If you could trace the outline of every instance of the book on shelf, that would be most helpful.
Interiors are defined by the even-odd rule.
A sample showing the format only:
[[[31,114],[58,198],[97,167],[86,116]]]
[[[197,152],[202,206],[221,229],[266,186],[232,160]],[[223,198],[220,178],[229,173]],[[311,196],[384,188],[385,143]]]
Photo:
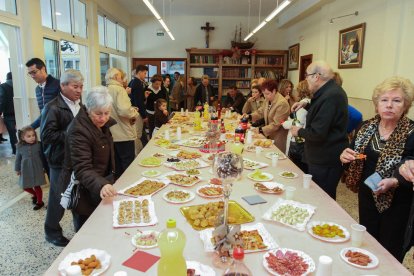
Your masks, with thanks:
[[[251,68],[223,68],[222,71],[222,77],[227,78],[251,78]]]
[[[208,75],[211,78],[217,78],[218,74],[218,68],[207,67],[205,68],[194,67],[190,68],[190,76],[194,77],[195,78],[200,78],[204,75]]]
[[[283,56],[257,56],[256,59],[256,65],[276,65],[280,66],[283,65]]]
[[[263,77],[267,79],[273,79],[280,80],[285,78],[283,71],[284,70],[256,70],[255,74],[255,78],[259,78]]]
[[[208,55],[193,55],[190,57],[190,61],[191,63],[200,64],[214,64],[219,63],[219,58],[218,56]]]

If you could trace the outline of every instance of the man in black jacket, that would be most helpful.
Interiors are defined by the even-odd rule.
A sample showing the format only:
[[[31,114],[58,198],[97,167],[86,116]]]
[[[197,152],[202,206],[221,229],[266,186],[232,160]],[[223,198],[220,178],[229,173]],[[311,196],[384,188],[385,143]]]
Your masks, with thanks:
[[[127,86],[131,88],[131,92],[129,95],[131,102],[132,106],[138,107],[138,111],[142,119],[143,123],[141,141],[143,147],[148,143],[148,139],[146,134],[145,127],[148,123],[146,111],[146,104],[145,106],[146,101],[145,92],[148,86],[145,80],[148,71],[148,67],[144,65],[138,65],[135,70],[136,72],[135,76]]]
[[[6,82],[0,85],[0,115],[3,114],[4,122],[8,131],[13,154],[16,154],[16,146],[17,142],[16,129],[16,124],[14,106],[13,99],[14,95],[12,78],[12,74],[10,71],[6,76]]]
[[[52,76],[47,74],[46,65],[41,59],[37,58],[31,58],[26,64],[28,74],[38,85],[35,90],[36,97],[40,113],[41,113],[45,105],[59,94],[60,90],[60,82]],[[36,130],[40,125],[40,121],[41,115],[30,125]]]
[[[201,79],[201,84],[198,85],[195,92],[194,101],[194,106],[203,105],[206,101],[209,105],[213,105],[215,93],[214,92],[212,85],[209,84],[209,76],[207,75],[203,75]]]
[[[242,114],[242,110],[246,100],[245,99],[244,95],[238,90],[236,86],[232,86],[228,92],[226,98],[224,105],[225,108],[229,108],[232,112],[236,112],[240,114]]]
[[[325,62],[321,61],[317,61],[309,65],[306,71],[306,79],[308,83],[309,89],[313,95],[306,118],[306,128],[301,128],[296,126],[292,126],[291,132],[293,136],[303,137],[305,141],[304,161],[308,164],[309,172],[313,176],[313,180],[327,193],[334,199],[336,199],[336,189],[343,170],[340,162],[339,157],[342,152],[348,145],[347,131],[348,103],[347,96],[344,90],[332,80],[333,72],[329,65]],[[300,102],[292,105],[292,110],[297,110],[302,107],[306,106],[306,103]]]
[[[65,147],[66,129],[81,108],[80,100],[83,88],[83,77],[79,71],[70,69],[61,74],[61,93],[47,104],[44,108],[41,115],[41,124],[40,129],[42,142],[44,146],[44,150],[50,169],[50,186],[48,206],[45,223],[45,237],[47,241],[57,246],[66,246],[69,240],[63,236],[61,227],[59,223],[64,214],[64,210],[60,203],[61,195],[65,190],[68,183],[60,183],[59,179],[65,155]]]

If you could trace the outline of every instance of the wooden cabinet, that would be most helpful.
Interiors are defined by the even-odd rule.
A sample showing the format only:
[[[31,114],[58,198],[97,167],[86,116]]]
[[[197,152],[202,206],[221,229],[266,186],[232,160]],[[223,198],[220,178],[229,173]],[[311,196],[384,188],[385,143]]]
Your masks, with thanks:
[[[227,89],[232,86],[235,86],[246,95],[250,92],[250,83],[252,79],[262,77],[280,80],[287,77],[287,57],[288,51],[282,50],[249,50],[247,53],[246,50],[240,50],[240,57],[234,58],[231,50],[217,49],[198,49],[192,48],[187,50],[187,75],[195,78],[199,81],[202,75],[208,75],[210,78],[210,84],[217,90],[217,94],[219,99],[226,94]]]

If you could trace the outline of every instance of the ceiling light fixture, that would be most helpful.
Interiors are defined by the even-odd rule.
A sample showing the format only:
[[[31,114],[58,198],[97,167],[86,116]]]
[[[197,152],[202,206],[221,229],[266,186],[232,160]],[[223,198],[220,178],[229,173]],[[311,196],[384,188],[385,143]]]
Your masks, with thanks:
[[[150,0],[143,0],[143,1],[153,14],[155,17],[159,22],[168,34],[172,40],[176,40],[175,39],[171,32],[159,14],[152,4],[148,1]]]
[[[256,33],[264,26],[275,17],[293,1],[291,0],[286,0],[279,5],[278,5],[255,29],[244,38],[244,41],[246,41]]]

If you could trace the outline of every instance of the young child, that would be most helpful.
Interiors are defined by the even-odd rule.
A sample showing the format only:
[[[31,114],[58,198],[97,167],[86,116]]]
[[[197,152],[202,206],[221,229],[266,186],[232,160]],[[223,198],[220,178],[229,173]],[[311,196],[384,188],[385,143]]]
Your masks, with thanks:
[[[161,98],[156,100],[154,110],[155,108],[154,118],[155,116],[155,126],[156,128],[160,128],[163,124],[167,123],[169,119],[169,114],[167,108],[167,101],[164,99]]]
[[[40,210],[44,205],[42,198],[42,190],[40,186],[46,184],[44,173],[44,169],[40,144],[38,141],[36,132],[32,127],[28,126],[21,129],[18,134],[19,141],[17,145],[17,149],[15,165],[15,170],[19,178],[19,186],[32,195],[32,201],[35,205],[33,210]]]

